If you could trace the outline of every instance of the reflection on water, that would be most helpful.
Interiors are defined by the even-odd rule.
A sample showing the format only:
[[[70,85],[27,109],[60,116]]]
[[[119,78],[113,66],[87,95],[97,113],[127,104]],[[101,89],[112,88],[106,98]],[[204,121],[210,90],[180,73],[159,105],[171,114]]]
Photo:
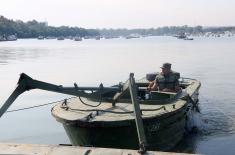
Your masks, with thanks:
[[[14,47],[16,48],[8,47],[1,47],[0,45],[0,65],[5,65],[10,63],[14,63],[16,61],[24,61],[28,59],[37,59],[42,56],[44,56],[48,54],[49,50],[44,48],[28,48],[18,47],[20,48]]]
[[[32,39],[26,40],[19,40],[15,42],[0,42],[0,86],[5,89],[0,89],[0,103],[3,103],[10,94],[15,86],[20,73],[24,72],[37,79],[63,85],[72,85],[75,81],[81,86],[97,86],[102,82],[107,86],[126,80],[130,72],[134,72],[136,78],[140,78],[149,72],[157,71],[163,62],[172,62],[174,70],[181,72],[181,76],[199,79],[202,83],[199,96],[201,112],[195,121],[198,126],[198,133],[191,133],[187,134],[180,144],[173,150],[177,152],[183,152],[209,154],[225,154],[234,154],[235,136],[234,120],[235,116],[235,92],[232,91],[235,85],[235,70],[230,68],[235,65],[234,59],[235,55],[235,37],[225,38],[197,38],[193,41],[178,40],[172,37],[148,37],[146,38],[132,39],[128,40],[124,39],[98,40],[85,40],[81,42],[75,42],[70,40],[66,40],[59,42],[56,40],[45,40],[41,41]],[[51,106],[6,114],[0,120],[0,142],[40,143],[49,144],[69,143],[68,139],[62,126],[51,116],[50,111]],[[26,93],[19,97],[11,108],[13,109],[46,103],[62,99],[69,96],[43,91],[36,90]]]

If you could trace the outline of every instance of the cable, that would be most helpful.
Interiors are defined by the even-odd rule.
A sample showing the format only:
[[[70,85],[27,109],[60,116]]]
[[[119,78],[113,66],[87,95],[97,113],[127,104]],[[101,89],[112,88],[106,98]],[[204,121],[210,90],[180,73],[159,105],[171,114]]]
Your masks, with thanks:
[[[12,110],[6,111],[6,113],[19,111],[31,109],[35,108],[49,105],[60,102],[64,101],[64,99],[62,100],[60,100],[48,103],[34,106],[22,108]],[[75,97],[70,97],[72,98],[68,98],[68,99],[77,98]]]
[[[60,107],[67,110],[69,109],[75,111],[80,111],[89,112],[91,111],[104,112],[118,114],[129,114],[135,112],[133,111],[123,112],[119,112],[107,110],[95,109],[89,109],[85,110],[81,109],[74,109],[67,106],[62,106]],[[8,113],[13,112],[26,110],[40,107],[49,105],[64,101],[64,99],[62,100],[60,100],[44,104],[28,107],[22,108],[11,110],[6,111],[6,113]],[[163,109],[166,110],[165,106],[162,106],[162,107],[154,109],[141,109],[141,111],[155,111]],[[99,104],[95,106],[87,104],[82,101],[80,97],[79,96],[80,101],[84,104],[92,107],[97,107],[101,104],[101,100]],[[67,100],[72,99],[77,97],[71,97],[66,99]]]

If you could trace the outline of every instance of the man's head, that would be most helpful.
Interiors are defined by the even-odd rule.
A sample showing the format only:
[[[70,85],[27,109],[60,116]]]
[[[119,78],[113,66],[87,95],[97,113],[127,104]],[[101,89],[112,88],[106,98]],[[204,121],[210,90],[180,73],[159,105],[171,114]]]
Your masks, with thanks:
[[[164,75],[168,75],[170,73],[171,69],[171,64],[169,63],[163,63],[162,67],[160,68],[162,68],[162,72]]]

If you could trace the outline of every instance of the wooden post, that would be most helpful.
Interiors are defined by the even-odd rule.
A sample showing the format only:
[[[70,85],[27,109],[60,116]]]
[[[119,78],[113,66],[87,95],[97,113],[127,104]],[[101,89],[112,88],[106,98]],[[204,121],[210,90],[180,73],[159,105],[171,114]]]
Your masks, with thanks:
[[[142,154],[146,152],[146,148],[145,147],[147,143],[144,130],[143,123],[141,115],[140,107],[137,97],[137,92],[134,78],[134,74],[132,73],[130,73],[129,86],[130,93],[133,106],[134,110],[136,126],[139,140],[139,144],[140,148],[139,152]]]

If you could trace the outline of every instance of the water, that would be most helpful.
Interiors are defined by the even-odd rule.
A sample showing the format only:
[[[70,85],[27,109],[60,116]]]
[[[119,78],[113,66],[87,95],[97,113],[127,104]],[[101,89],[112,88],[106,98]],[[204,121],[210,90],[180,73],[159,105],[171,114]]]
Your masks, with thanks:
[[[145,76],[145,73],[159,71],[160,67],[163,62],[171,62],[173,65],[173,70],[180,72],[182,76],[196,78],[202,82],[202,86],[200,90],[200,104],[201,110],[198,134],[188,134],[174,150],[178,152],[184,152],[208,154],[235,154],[235,134],[235,93],[233,89],[235,85],[235,63],[234,59],[235,55],[235,37],[205,38],[197,38],[193,41],[187,41],[181,40],[171,37],[149,37],[147,38],[130,39],[92,40],[85,40],[81,42],[77,42],[69,40],[60,41],[54,40],[43,40],[29,39],[19,40],[15,42],[0,42],[0,103],[3,103],[15,88],[20,73],[24,72],[36,79],[61,85],[70,86],[75,82],[80,86],[97,86],[102,82],[105,87],[126,80],[129,76],[129,72],[134,72],[137,79]],[[0,120],[0,142],[27,143],[53,144],[70,143],[61,124],[55,121],[50,112],[51,105],[39,108],[11,113],[6,113]],[[15,109],[35,105],[42,104],[62,99],[70,96],[38,90],[32,90],[21,95],[11,107],[10,109]]]

